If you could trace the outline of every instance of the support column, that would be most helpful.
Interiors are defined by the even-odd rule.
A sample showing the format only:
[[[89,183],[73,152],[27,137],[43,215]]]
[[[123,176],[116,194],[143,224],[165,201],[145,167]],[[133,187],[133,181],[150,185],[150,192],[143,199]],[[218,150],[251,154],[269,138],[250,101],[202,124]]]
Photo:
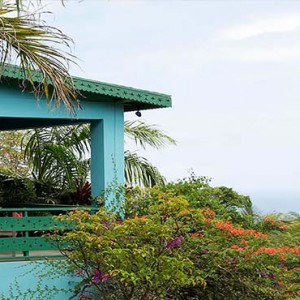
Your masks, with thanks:
[[[92,197],[103,196],[104,198],[106,208],[121,213],[123,208],[123,198],[122,188],[124,184],[124,118],[123,103],[115,103],[104,117],[103,119],[91,122],[91,171]]]

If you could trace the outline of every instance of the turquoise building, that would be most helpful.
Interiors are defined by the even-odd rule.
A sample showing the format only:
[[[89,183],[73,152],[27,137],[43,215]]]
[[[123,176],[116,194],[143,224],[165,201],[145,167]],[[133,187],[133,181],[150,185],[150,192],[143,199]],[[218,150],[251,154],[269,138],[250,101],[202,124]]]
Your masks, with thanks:
[[[74,77],[74,84],[80,95],[79,99],[81,108],[77,108],[73,115],[61,104],[57,109],[51,104],[42,99],[38,101],[30,90],[23,90],[20,86],[20,82],[26,81],[21,69],[15,66],[7,65],[2,72],[0,83],[0,127],[1,131],[89,123],[91,130],[91,181],[93,198],[99,195],[113,182],[121,186],[124,182],[124,113],[131,111],[140,111],[148,109],[171,107],[171,97],[168,95],[122,86]],[[32,260],[39,258],[34,253],[48,253],[44,251],[54,250],[53,245],[49,245],[42,237],[31,237],[29,232],[39,230],[45,230],[54,225],[50,217],[32,216],[31,212],[38,211],[69,210],[74,208],[64,207],[28,206],[24,205],[16,210],[24,213],[22,218],[13,217],[12,212],[17,208],[0,208],[0,212],[7,214],[0,218],[0,293],[9,294],[9,287],[14,286],[16,281],[22,290],[32,287],[33,289],[37,279],[34,273],[30,271],[32,267]],[[70,278],[59,278],[46,280],[45,283],[64,287],[70,285]],[[113,192],[104,202],[109,209],[114,198]],[[54,299],[67,299],[67,295],[61,295]],[[24,254],[20,256],[13,256],[16,251]],[[38,84],[39,75],[32,79]],[[15,232],[23,232],[16,237]],[[46,254],[41,257],[46,260]]]

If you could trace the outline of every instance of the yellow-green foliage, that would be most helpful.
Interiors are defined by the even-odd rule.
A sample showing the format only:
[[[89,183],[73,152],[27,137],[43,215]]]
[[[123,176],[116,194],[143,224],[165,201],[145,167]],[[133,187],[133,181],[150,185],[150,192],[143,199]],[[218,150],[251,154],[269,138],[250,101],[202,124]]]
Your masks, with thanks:
[[[19,178],[28,176],[30,168],[27,164],[24,159],[24,151],[22,151],[21,147],[24,131],[15,131],[11,132],[4,132],[0,133],[0,173],[10,176]]]
[[[194,208],[185,197],[174,196],[166,191],[162,192],[156,188],[148,191],[141,197],[151,194],[151,198],[143,208],[141,214],[132,214],[124,220],[117,219],[114,214],[103,209],[94,214],[86,212],[74,212],[60,218],[77,224],[73,230],[62,232],[55,237],[62,246],[67,241],[68,247],[61,249],[68,259],[70,271],[82,276],[75,292],[81,299],[90,299],[92,295],[98,299],[217,299],[244,299],[278,300],[285,299],[296,299],[299,295],[299,263],[300,249],[286,240],[281,243],[274,244],[271,229],[261,231],[256,228],[245,227],[222,216],[209,207]]]
[[[59,217],[77,223],[73,231],[63,233],[63,237],[57,236],[60,241],[67,241],[69,245],[67,249],[63,250],[69,258],[74,271],[83,274],[85,278],[81,284],[81,289],[85,289],[90,282],[96,291],[102,295],[108,289],[114,296],[126,299],[146,299],[145,297],[163,298],[173,290],[183,286],[199,286],[203,287],[205,283],[198,270],[194,267],[194,263],[179,249],[190,229],[189,223],[193,226],[204,224],[204,218],[201,212],[189,208],[188,202],[179,198],[173,198],[159,201],[157,205],[151,208],[153,213],[148,216],[130,218],[123,221],[117,220],[113,214],[104,209],[99,210],[96,214],[91,215],[87,212],[73,212],[66,217]],[[112,299],[107,295],[108,299]]]

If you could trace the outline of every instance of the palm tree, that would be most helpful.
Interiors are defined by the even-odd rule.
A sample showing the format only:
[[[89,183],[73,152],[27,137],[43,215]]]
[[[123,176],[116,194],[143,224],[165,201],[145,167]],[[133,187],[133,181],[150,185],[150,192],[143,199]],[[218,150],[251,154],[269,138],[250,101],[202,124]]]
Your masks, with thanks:
[[[68,187],[74,189],[75,179],[79,179],[82,183],[88,178],[89,164],[89,159],[87,159],[90,149],[90,131],[87,123],[82,125],[36,129],[27,133],[28,138],[24,139],[25,155],[32,167],[32,173],[33,177],[40,181],[50,182],[63,188]],[[150,163],[146,158],[138,156],[137,153],[127,150],[124,152],[125,162],[125,182],[127,186],[139,185],[144,186],[163,185],[166,181],[157,168]],[[137,146],[140,146],[145,149],[149,146],[159,149],[169,144],[176,144],[175,140],[168,136],[154,126],[148,125],[141,121],[125,121],[124,127],[126,136],[134,140]]]
[[[20,65],[23,73],[23,85],[25,89],[27,84],[38,98],[42,95],[46,96],[47,101],[54,101],[56,107],[62,102],[67,107],[70,112],[74,112],[74,107],[79,104],[76,100],[77,94],[72,78],[68,71],[69,64],[74,62],[74,57],[66,52],[58,50],[57,45],[65,45],[68,49],[72,43],[71,39],[56,28],[47,25],[34,13],[30,12],[22,5],[22,1],[18,0],[13,4],[0,0],[0,78],[6,63],[15,62]]]
[[[28,131],[23,137],[24,155],[31,167],[31,174],[34,180],[41,182],[46,182],[51,185],[65,189],[74,189],[76,186],[76,179],[80,179],[80,181],[86,181],[89,171],[89,162],[88,158],[89,146],[89,128],[85,125],[77,125],[75,126],[67,126],[36,129]]]
[[[164,185],[166,182],[165,178],[161,175],[158,169],[145,158],[138,155],[134,152],[126,150],[124,154],[125,164],[125,181],[128,186],[132,186],[136,185],[148,187],[155,185]],[[176,141],[172,138],[164,133],[153,125],[149,125],[144,122],[140,121],[125,121],[124,125],[124,129],[125,135],[130,139],[134,140],[135,144],[145,149],[149,146],[153,148],[160,149],[166,146],[171,144],[175,145]]]

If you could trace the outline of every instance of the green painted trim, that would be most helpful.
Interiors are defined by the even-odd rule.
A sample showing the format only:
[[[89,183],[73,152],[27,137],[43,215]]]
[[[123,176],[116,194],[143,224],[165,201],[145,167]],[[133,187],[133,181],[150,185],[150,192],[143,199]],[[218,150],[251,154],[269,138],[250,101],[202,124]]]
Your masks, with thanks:
[[[0,230],[3,231],[39,231],[59,229],[72,229],[76,223],[70,223],[56,220],[53,216],[31,216],[29,217],[0,217]]]
[[[7,208],[0,208],[0,212],[16,212],[14,211],[23,212],[27,212],[46,211],[59,211],[57,212],[64,211],[85,210],[92,210],[92,207],[88,206],[64,206],[42,207],[38,206],[34,207],[25,207],[19,206],[21,207]]]
[[[149,91],[118,85],[96,81],[77,77],[73,77],[73,79],[76,89],[84,95],[84,93],[89,93],[97,95],[103,95],[123,100],[127,110],[134,110],[138,108],[135,104],[143,104],[140,109],[154,108],[158,108],[171,107],[171,96],[165,94]],[[26,75],[19,66],[11,65],[6,64],[2,70],[0,67],[0,79],[2,77],[10,79],[22,80],[26,79]],[[32,78],[34,82],[40,82],[42,78],[41,74],[38,72],[33,72]]]
[[[41,236],[42,237],[11,237],[1,238],[0,241],[0,246],[1,252],[17,252],[32,251],[53,250],[58,250],[56,245],[45,237]]]
[[[43,255],[43,251],[54,250],[58,250],[57,246],[54,241],[49,240],[45,232],[48,233],[54,230],[70,230],[76,225],[75,222],[70,222],[57,220],[51,213],[55,212],[59,213],[62,211],[81,210],[90,211],[92,207],[82,206],[60,206],[54,207],[54,205],[39,205],[42,207],[33,207],[34,204],[28,205],[32,207],[22,208],[1,208],[0,212],[8,212],[9,213],[13,211],[23,212],[23,217],[1,216],[0,219],[0,260],[7,260],[14,261],[16,257],[14,252],[23,252],[22,258],[17,257],[18,260],[26,259],[35,255],[31,251],[42,251],[40,257],[46,257],[50,255]],[[49,211],[49,215],[43,216],[29,216],[30,213],[35,212],[41,212]],[[32,232],[41,234],[33,236]]]

